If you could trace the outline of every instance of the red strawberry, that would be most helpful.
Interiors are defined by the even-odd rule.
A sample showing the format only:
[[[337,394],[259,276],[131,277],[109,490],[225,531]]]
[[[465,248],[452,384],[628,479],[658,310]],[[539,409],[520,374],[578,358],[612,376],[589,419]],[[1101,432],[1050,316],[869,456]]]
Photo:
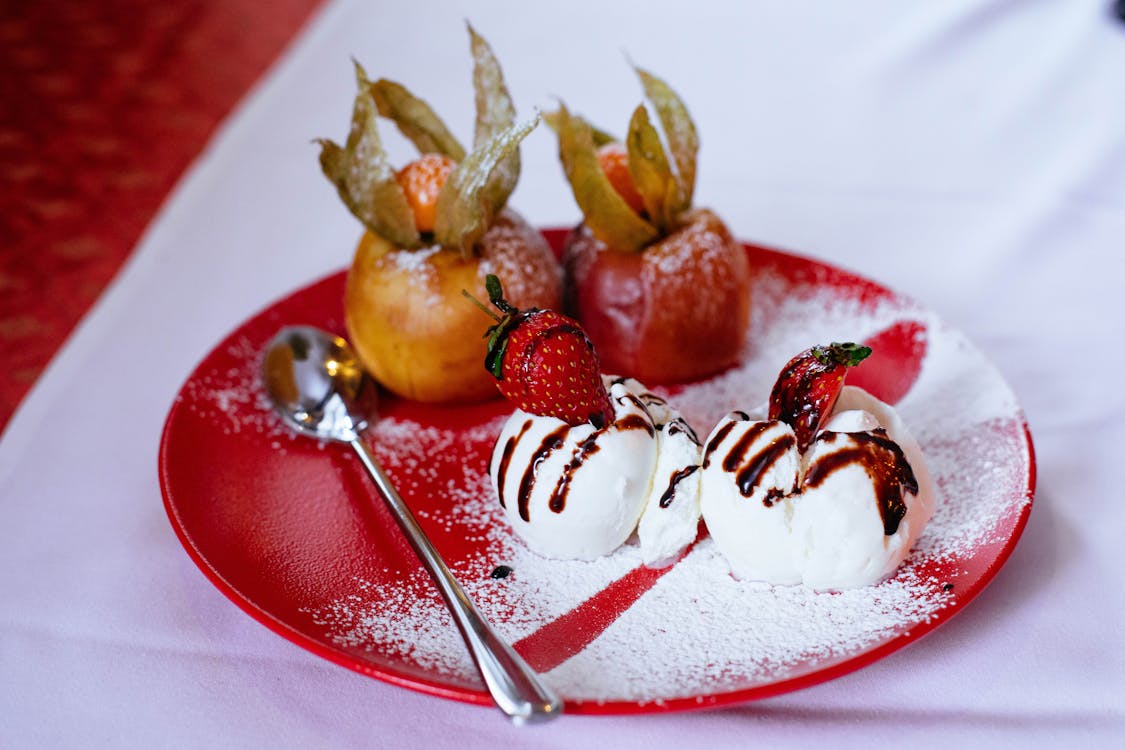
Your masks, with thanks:
[[[769,419],[779,419],[792,427],[796,435],[799,451],[804,452],[812,442],[823,421],[831,412],[842,389],[847,368],[858,364],[871,354],[871,348],[848,342],[813,347],[797,355],[781,371],[770,395]]]
[[[498,380],[498,387],[502,394],[526,412],[542,416],[553,416],[573,426],[589,422],[599,427],[613,420],[612,403],[601,379],[599,360],[592,344],[577,321],[553,311],[534,308],[522,311],[505,301],[499,279],[492,274],[485,278],[490,301],[504,316],[499,317],[486,310],[498,322],[487,331],[488,345],[485,366]]]

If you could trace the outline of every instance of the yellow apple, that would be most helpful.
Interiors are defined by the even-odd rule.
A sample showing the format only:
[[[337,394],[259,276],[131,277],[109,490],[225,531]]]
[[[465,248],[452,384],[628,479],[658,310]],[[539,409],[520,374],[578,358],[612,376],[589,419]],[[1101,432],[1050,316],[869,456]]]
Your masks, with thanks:
[[[489,274],[498,275],[509,303],[521,307],[560,308],[561,276],[559,265],[542,235],[511,210],[504,210],[497,216],[469,258],[456,249],[437,246],[406,251],[367,231],[360,241],[347,280],[345,299],[345,321],[351,342],[364,366],[386,389],[406,398],[425,402],[466,403],[482,401],[498,395],[494,377],[484,369],[485,331],[494,321],[461,294],[464,289],[479,300],[487,301],[484,279]]]

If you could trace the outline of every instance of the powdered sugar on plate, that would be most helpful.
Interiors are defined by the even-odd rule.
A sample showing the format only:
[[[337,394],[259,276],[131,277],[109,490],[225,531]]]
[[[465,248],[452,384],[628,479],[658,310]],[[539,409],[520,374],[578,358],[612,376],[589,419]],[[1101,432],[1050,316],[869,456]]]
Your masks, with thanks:
[[[702,382],[656,390],[673,401],[700,435],[731,409],[751,410],[763,403],[781,365],[802,348],[834,340],[867,340],[897,326],[919,337],[917,374],[895,405],[922,446],[939,492],[935,514],[909,558],[893,577],[874,586],[833,593],[736,581],[705,533],[682,559],[663,571],[646,571],[634,541],[607,557],[592,562],[548,560],[529,551],[505,525],[487,473],[488,458],[506,416],[504,408],[470,410],[450,422],[422,409],[393,409],[365,437],[485,617],[561,692],[570,707],[709,704],[792,679],[824,673],[890,644],[900,645],[957,609],[986,582],[1028,503],[1032,461],[1022,413],[1014,396],[995,370],[965,338],[920,305],[818,263],[765,252],[753,287],[753,321],[740,366]],[[243,603],[336,654],[340,662],[415,685],[435,685],[464,695],[484,689],[452,621],[430,580],[413,559],[373,547],[353,556],[345,578],[332,562],[301,574],[329,577],[328,585],[303,585],[287,567],[263,571],[254,586],[298,598],[291,611],[279,614],[249,598]],[[340,331],[340,319],[308,314],[339,298],[343,284],[329,279],[268,311],[233,334],[189,380],[178,398],[178,407],[213,428],[214,444],[206,447],[217,469],[231,448],[269,466],[327,465],[329,456],[305,463],[307,451],[327,448],[291,435],[267,406],[258,373],[261,346],[282,324],[313,322]],[[288,535],[300,535],[318,516],[303,506],[276,508],[272,517]],[[359,469],[352,460],[327,472],[336,482]],[[274,541],[257,529],[243,531],[264,548]],[[173,488],[170,505],[216,498],[176,498]],[[332,529],[354,529],[349,516]],[[352,497],[331,500],[345,507]]]
[[[874,586],[834,593],[737,581],[706,537],[581,650],[546,671],[546,679],[572,702],[654,701],[713,696],[782,680],[843,661],[932,619],[951,602],[955,569],[938,578],[925,572],[989,541],[997,518],[1019,510],[1026,498],[1013,498],[1011,489],[1028,470],[1019,408],[1007,387],[976,349],[928,312],[898,298],[877,302],[842,299],[832,290],[805,289],[793,295],[762,295],[768,305],[768,326],[756,327],[742,366],[703,383],[665,390],[703,435],[719,416],[734,408],[749,409],[764,401],[777,370],[797,351],[819,341],[866,338],[905,318],[919,322],[928,332],[928,351],[921,374],[899,407],[925,450],[939,490],[938,510],[911,557],[894,577]],[[630,543],[611,556],[592,562],[548,560],[531,553],[506,529],[481,460],[477,467],[467,463],[453,503],[438,514],[443,525],[480,539],[480,556],[460,563],[455,570],[486,617],[512,642],[530,645],[537,633],[640,565],[638,549]],[[332,641],[395,654],[420,669],[470,683],[478,680],[446,610],[419,570],[405,585],[376,588],[370,581],[355,581],[356,595],[308,611]],[[372,438],[383,460],[425,479],[426,461],[469,443],[486,456],[503,421],[498,419],[470,430],[445,433],[414,423],[381,424]],[[514,571],[504,579],[491,579],[487,573],[501,562]]]

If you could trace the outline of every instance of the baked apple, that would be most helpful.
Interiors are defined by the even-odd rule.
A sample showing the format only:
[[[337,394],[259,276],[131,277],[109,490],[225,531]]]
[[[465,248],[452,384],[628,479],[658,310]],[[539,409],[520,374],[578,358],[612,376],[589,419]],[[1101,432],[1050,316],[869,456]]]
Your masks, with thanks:
[[[519,179],[519,144],[539,120],[518,123],[498,64],[486,42],[470,28],[477,110],[474,149],[468,153],[425,102],[390,80],[369,81],[362,67],[356,64],[358,87],[348,139],[344,147],[322,139],[320,163],[348,208],[366,226],[348,274],[344,302],[346,331],[361,361],[374,378],[392,392],[418,401],[467,403],[497,396],[493,378],[481,367],[484,336],[489,323],[462,297],[462,289],[480,297],[487,296],[484,280],[490,273],[499,277],[514,304],[524,307],[558,307],[561,302],[561,270],[543,236],[504,205]],[[396,172],[389,164],[377,130],[378,115],[389,118],[423,155]]]
[[[744,343],[750,315],[749,268],[744,249],[735,241],[722,221],[709,210],[692,208],[698,141],[694,125],[680,98],[661,80],[638,68],[645,94],[657,114],[668,150],[643,103],[633,113],[625,142],[619,142],[562,107],[551,118],[558,135],[560,158],[584,220],[566,239],[563,251],[565,306],[569,313],[580,320],[596,346],[606,371],[632,376],[646,382],[680,382],[710,375],[736,363]]]

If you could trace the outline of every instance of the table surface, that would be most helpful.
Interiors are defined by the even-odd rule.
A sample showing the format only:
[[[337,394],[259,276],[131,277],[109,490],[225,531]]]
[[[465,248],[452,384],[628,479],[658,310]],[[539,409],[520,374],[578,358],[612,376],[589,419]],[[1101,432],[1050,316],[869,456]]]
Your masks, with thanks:
[[[720,747],[890,744],[1004,746],[1083,740],[1095,747],[1117,746],[1125,730],[1125,551],[1125,520],[1113,458],[1125,440],[1125,400],[1113,377],[1125,366],[1121,251],[1125,228],[1125,31],[1107,2],[1003,3],[964,0],[920,5],[870,0],[815,9],[762,2],[697,4],[576,2],[550,7],[422,1],[392,5],[341,2],[324,6],[215,133],[147,226],[123,269],[33,387],[0,438],[0,675],[0,747],[455,747],[692,746],[705,739]],[[553,106],[557,96],[604,127],[621,129],[641,96],[628,59],[662,74],[687,99],[703,139],[696,203],[714,207],[740,237],[842,265],[915,298],[961,330],[993,361],[1021,399],[1035,440],[1039,480],[1035,506],[1022,541],[992,585],[964,611],[921,641],[855,674],[789,695],[718,711],[635,717],[564,717],[552,725],[516,730],[487,709],[443,701],[368,679],[306,653],[250,619],[208,583],[182,550],[163,512],[155,457],[163,420],[182,381],[211,347],[242,320],[288,291],[347,264],[360,230],[319,173],[313,137],[344,138],[353,96],[352,55],[374,75],[401,80],[430,101],[464,138],[472,118],[465,18],[493,43],[520,113]],[[578,219],[546,131],[525,143],[523,177],[511,203],[535,224],[560,227]],[[409,158],[408,144],[388,135],[393,160]]]
[[[0,341],[5,351],[5,367],[0,370],[0,430],[55,353],[126,260],[160,204],[224,118],[300,28],[319,0],[278,0],[267,9],[247,0],[150,3],[140,0],[103,0],[95,4],[65,0],[8,3],[0,14],[0,88],[6,105],[0,114],[0,234],[5,249],[0,258]]]

